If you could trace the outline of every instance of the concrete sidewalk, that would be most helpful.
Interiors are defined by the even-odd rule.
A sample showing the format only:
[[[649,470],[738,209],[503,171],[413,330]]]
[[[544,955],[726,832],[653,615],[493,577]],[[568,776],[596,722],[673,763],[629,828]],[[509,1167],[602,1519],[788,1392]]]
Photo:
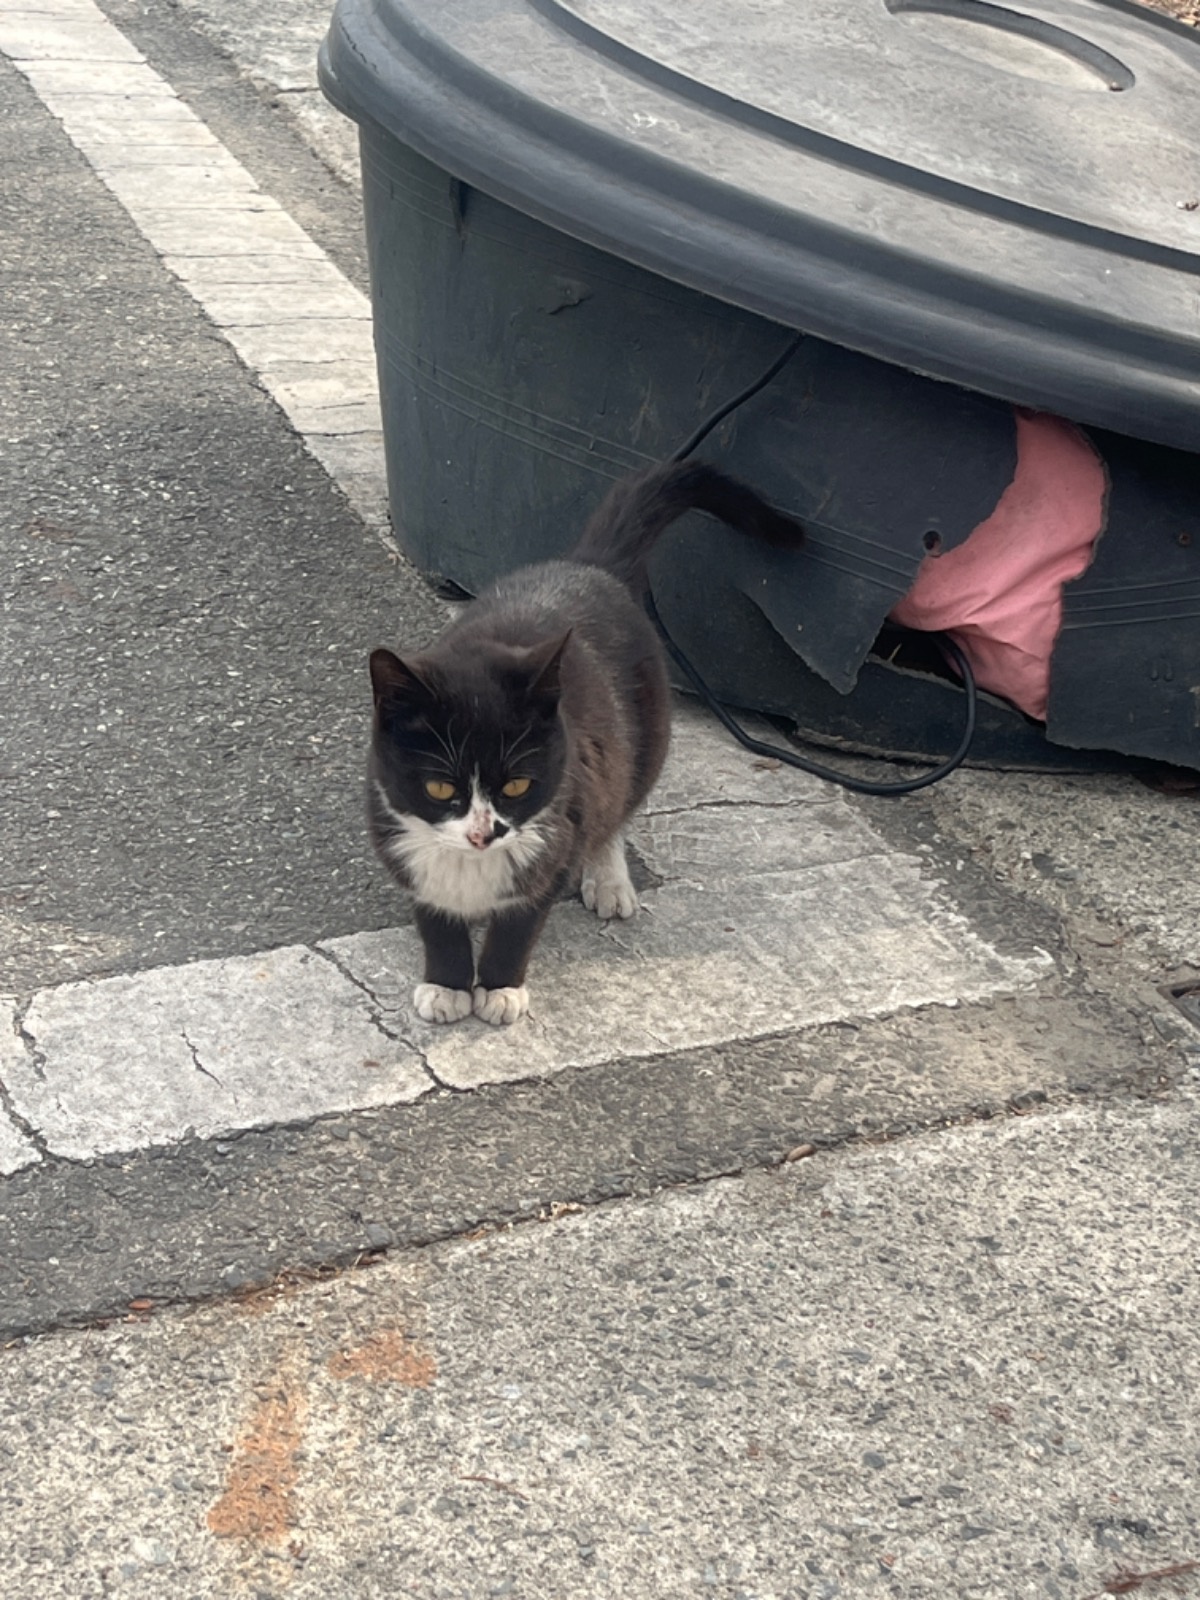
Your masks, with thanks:
[[[715,1594],[737,1600],[851,1600],[883,1593],[910,1600],[1085,1600],[1123,1571],[1188,1573],[1138,1593],[1200,1595],[1200,1471],[1197,1102],[1192,1094],[1168,1104],[1080,1108],[916,1137],[883,1148],[815,1155],[790,1166],[447,1244],[323,1281],[155,1317],[135,1308],[120,1324],[9,1350],[0,1371],[0,1443],[14,1468],[0,1477],[0,1534],[6,1594],[84,1600],[98,1595],[277,1596],[364,1600],[391,1596],[668,1599]]]

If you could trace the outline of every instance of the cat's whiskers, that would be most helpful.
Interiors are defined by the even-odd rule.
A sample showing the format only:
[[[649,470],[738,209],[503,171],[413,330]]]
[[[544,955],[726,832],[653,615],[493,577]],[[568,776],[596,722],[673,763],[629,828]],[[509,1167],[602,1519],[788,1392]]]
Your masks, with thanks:
[[[502,755],[502,759],[510,768],[516,761],[518,757],[527,761],[542,752],[544,746],[538,745],[527,749],[520,739],[506,755]]]
[[[449,770],[453,771],[457,770],[461,752],[454,744],[452,731],[454,718],[451,718],[447,725],[445,737],[436,726],[427,719],[423,719],[423,725],[436,740],[444,752]]]
[[[452,780],[457,779],[458,769],[445,758],[439,755],[433,754],[423,757],[424,764],[431,772],[443,772]]]

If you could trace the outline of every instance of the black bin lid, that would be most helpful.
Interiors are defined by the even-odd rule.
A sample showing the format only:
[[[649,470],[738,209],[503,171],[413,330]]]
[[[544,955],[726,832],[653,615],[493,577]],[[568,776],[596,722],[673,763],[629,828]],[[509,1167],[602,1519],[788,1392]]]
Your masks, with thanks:
[[[1195,450],[1200,441],[1200,41],[1187,28],[1121,0],[1034,0],[1018,9],[971,0],[340,0],[320,61],[326,93],[353,118],[372,120],[452,174],[562,231],[719,299],[913,370],[1088,423]]]

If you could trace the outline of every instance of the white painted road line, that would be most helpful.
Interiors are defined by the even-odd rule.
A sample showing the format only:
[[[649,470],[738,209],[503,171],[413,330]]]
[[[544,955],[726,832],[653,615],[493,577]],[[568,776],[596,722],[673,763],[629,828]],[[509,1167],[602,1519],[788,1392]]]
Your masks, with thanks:
[[[191,293],[288,417],[308,448],[388,546],[386,488],[370,304],[305,232],[255,180],[91,0],[0,0],[0,51],[10,58],[170,270]]]
[[[644,913],[628,923],[604,926],[577,902],[557,907],[534,963],[532,1015],[510,1029],[493,1029],[473,1018],[447,1029],[421,1023],[409,1005],[422,954],[414,929],[399,928],[262,953],[47,989],[33,998],[2,1076],[13,1108],[53,1154],[78,1159],[329,1114],[410,1102],[439,1083],[460,1089],[554,1075],[573,1068],[755,1037],[928,1004],[955,1004],[1034,985],[1051,966],[1043,951],[1001,956],[951,911],[916,859],[891,849],[838,794],[797,772],[762,770],[698,709],[681,712],[668,770],[633,834],[637,848],[662,884],[643,893]],[[12,1129],[6,1158],[11,1167],[37,1157]]]
[[[39,1131],[52,1153],[78,1159],[286,1121],[304,1121],[333,1111],[408,1103],[433,1087],[415,1049],[388,1036],[376,1022],[369,998],[321,955],[298,946],[249,957],[189,963],[91,983],[73,983],[38,993],[24,1016],[24,1032],[34,1048],[8,1070],[7,1082],[15,1110]]]

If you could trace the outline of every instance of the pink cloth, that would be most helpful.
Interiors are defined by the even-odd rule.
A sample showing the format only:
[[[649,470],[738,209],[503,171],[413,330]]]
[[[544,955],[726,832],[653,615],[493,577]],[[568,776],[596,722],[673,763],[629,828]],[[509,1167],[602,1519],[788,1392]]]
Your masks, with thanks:
[[[1046,719],[1051,652],[1061,625],[1063,583],[1085,572],[1104,521],[1107,483],[1103,462],[1080,431],[1055,415],[1016,411],[1017,471],[993,512],[958,548],[925,557],[911,590],[889,615],[902,626],[951,634],[969,660],[980,686],[1008,699],[1033,718]]]

